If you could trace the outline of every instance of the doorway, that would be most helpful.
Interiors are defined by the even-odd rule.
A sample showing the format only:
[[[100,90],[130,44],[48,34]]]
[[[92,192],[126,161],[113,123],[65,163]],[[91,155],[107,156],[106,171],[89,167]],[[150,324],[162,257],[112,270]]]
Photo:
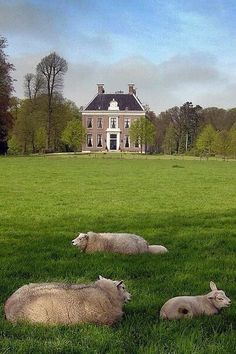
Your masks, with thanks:
[[[117,134],[110,134],[110,150],[117,150]]]

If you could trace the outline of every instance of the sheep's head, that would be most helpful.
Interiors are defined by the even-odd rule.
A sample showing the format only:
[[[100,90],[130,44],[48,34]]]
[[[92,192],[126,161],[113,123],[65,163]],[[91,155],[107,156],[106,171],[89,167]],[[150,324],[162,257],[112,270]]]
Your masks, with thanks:
[[[81,251],[84,251],[86,248],[88,240],[88,235],[84,233],[80,233],[78,237],[76,237],[73,241],[72,239],[72,244],[77,247],[80,248]]]
[[[119,281],[115,281],[108,279],[105,278],[101,276],[99,276],[99,280],[105,280],[112,281],[115,285],[120,297],[122,301],[123,302],[125,303],[131,300],[131,294],[127,291],[126,290],[125,286],[123,282],[123,280]]]
[[[224,291],[220,290],[218,290],[215,283],[211,281],[210,283],[210,287],[212,291],[207,295],[208,298],[215,307],[220,310],[221,309],[225,307],[229,307],[231,303],[231,301],[226,295]]]

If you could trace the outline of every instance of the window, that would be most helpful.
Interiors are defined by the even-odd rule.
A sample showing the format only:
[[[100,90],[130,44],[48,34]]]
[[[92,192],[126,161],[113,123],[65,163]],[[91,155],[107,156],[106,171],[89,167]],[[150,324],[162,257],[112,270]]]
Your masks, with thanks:
[[[102,128],[102,118],[97,118],[97,128]]]
[[[140,141],[136,140],[134,145],[137,149],[139,146],[139,142]]]
[[[124,124],[124,128],[130,128],[130,119],[129,118],[125,118]]]
[[[125,138],[125,148],[129,148],[130,146],[130,140],[128,135],[126,135]]]
[[[117,128],[117,118],[110,118],[110,128]]]
[[[102,147],[102,134],[98,134],[97,137],[97,147]]]
[[[92,134],[87,134],[87,145],[88,147],[92,147],[93,145],[93,143]]]
[[[92,118],[87,118],[87,128],[92,128]]]

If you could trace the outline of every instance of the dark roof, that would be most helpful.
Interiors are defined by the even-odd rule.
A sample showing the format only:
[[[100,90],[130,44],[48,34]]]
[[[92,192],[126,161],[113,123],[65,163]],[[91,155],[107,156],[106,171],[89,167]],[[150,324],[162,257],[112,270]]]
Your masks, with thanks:
[[[114,93],[116,94],[97,94],[97,95],[88,105],[85,110],[108,110],[110,103],[113,99],[118,102],[119,110],[124,111],[124,110],[133,111],[139,111],[143,110],[143,109],[139,100],[132,94],[118,94]]]

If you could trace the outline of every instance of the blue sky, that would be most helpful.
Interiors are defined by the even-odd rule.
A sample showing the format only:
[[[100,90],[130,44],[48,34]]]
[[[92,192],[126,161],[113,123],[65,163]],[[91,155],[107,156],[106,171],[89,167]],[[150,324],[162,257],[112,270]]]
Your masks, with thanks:
[[[106,92],[112,92],[120,89],[126,91],[128,82],[135,82],[140,99],[157,112],[182,104],[187,100],[203,106],[216,106],[228,108],[236,106],[235,97],[236,81],[236,1],[230,0],[171,0],[167,1],[159,0],[120,0],[114,1],[96,0],[69,0],[65,1],[47,0],[0,0],[0,34],[7,38],[9,45],[7,49],[10,61],[15,65],[16,93],[19,97],[23,97],[23,78],[26,73],[33,72],[36,65],[43,56],[55,51],[68,61],[69,69],[65,79],[65,96],[73,100],[79,105],[85,105],[96,93],[96,84],[104,81]]]

